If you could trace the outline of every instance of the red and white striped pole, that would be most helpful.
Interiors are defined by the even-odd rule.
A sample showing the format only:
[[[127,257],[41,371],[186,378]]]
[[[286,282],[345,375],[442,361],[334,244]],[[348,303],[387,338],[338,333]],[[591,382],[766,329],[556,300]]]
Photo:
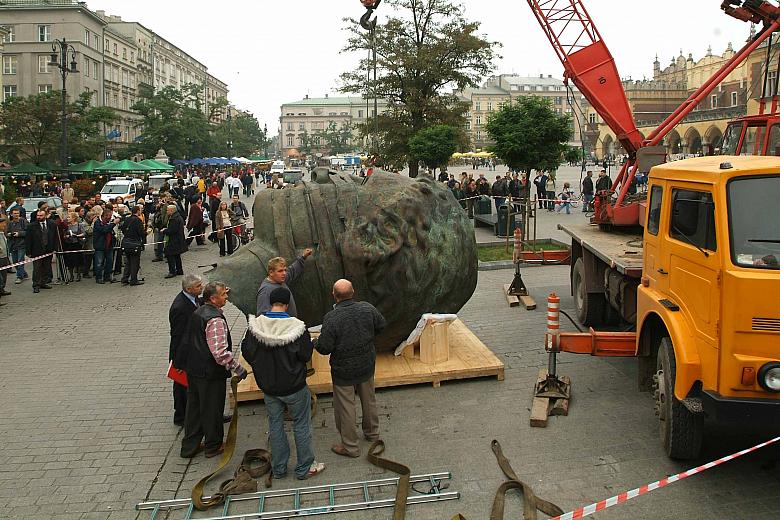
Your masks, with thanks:
[[[549,353],[548,370],[548,376],[556,377],[556,355],[559,351],[560,337],[560,315],[559,311],[560,305],[560,299],[555,293],[551,293],[548,297],[547,316],[547,329],[545,335],[545,350]]]

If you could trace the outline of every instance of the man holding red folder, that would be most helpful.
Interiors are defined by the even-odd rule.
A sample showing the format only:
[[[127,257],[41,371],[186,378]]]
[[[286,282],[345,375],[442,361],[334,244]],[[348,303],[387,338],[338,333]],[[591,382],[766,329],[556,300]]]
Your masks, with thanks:
[[[197,274],[186,274],[182,280],[182,291],[178,293],[169,310],[170,338],[169,355],[172,371],[185,369],[187,346],[183,345],[191,316],[200,305],[200,295],[203,289],[203,278]],[[184,425],[187,397],[187,386],[174,380],[173,385],[174,424],[180,426]],[[186,380],[185,374],[181,372],[182,380]]]

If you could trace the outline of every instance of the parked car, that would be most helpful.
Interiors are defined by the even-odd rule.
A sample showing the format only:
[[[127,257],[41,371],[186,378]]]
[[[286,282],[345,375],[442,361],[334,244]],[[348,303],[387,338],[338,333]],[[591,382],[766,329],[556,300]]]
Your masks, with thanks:
[[[122,197],[126,201],[135,199],[136,193],[143,188],[143,180],[131,177],[117,177],[107,182],[101,189],[101,198],[104,200],[112,201],[118,197]]]
[[[62,199],[58,196],[49,196],[45,197],[30,197],[24,199],[23,206],[29,221],[32,212],[37,211],[39,202],[46,201],[50,209],[59,209],[62,205]]]

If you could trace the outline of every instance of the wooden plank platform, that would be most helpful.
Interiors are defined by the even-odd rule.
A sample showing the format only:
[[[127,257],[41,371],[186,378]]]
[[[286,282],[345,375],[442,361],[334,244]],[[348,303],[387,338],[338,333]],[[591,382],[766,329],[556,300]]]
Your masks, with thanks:
[[[533,396],[530,418],[530,427],[546,427],[548,422],[548,417],[551,416],[561,415],[566,416],[568,413],[570,399],[556,399],[544,397],[537,397]],[[539,371],[537,380],[534,389],[543,381],[547,378],[547,369],[542,367]],[[567,384],[571,387],[571,379],[567,376],[559,376],[560,380]]]
[[[391,352],[378,353],[376,362],[375,383],[376,388],[426,383],[431,383],[438,388],[443,381],[494,376],[500,381],[504,381],[504,364],[460,320],[456,320],[449,325],[449,360],[433,364],[424,364],[416,353],[414,357],[396,356]],[[315,368],[315,374],[308,378],[308,384],[312,392],[319,394],[332,392],[332,384],[327,356],[322,356],[315,351],[312,364]],[[261,400],[263,395],[256,385],[255,378],[251,375],[238,384],[238,402]],[[251,368],[242,357],[241,363],[251,372]]]
[[[528,310],[532,310],[536,309],[536,303],[534,299],[529,295],[525,295],[517,296],[509,294],[509,289],[511,284],[504,284],[503,286],[504,294],[508,303],[510,307],[514,307],[522,305]]]

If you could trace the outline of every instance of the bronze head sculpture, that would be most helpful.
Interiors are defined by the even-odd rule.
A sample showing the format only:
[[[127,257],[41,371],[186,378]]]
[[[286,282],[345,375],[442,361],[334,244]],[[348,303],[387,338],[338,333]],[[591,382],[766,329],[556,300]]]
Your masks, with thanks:
[[[427,178],[412,178],[378,171],[365,180],[349,174],[317,168],[311,181],[300,181],[282,190],[263,190],[256,196],[254,204],[254,240],[217,266],[210,276],[231,286],[230,301],[246,314],[255,314],[257,288],[267,274],[266,268],[269,258],[281,256],[292,262],[306,246],[314,248],[314,254],[307,259],[304,274],[290,287],[295,297],[299,317],[309,326],[318,325],[332,306],[331,288],[336,279],[347,278],[354,284],[356,300],[365,300],[375,305],[388,321],[388,327],[376,341],[378,350],[391,350],[408,336],[424,312],[456,313],[470,298],[476,286],[477,258],[473,227],[463,210],[445,185]]]

